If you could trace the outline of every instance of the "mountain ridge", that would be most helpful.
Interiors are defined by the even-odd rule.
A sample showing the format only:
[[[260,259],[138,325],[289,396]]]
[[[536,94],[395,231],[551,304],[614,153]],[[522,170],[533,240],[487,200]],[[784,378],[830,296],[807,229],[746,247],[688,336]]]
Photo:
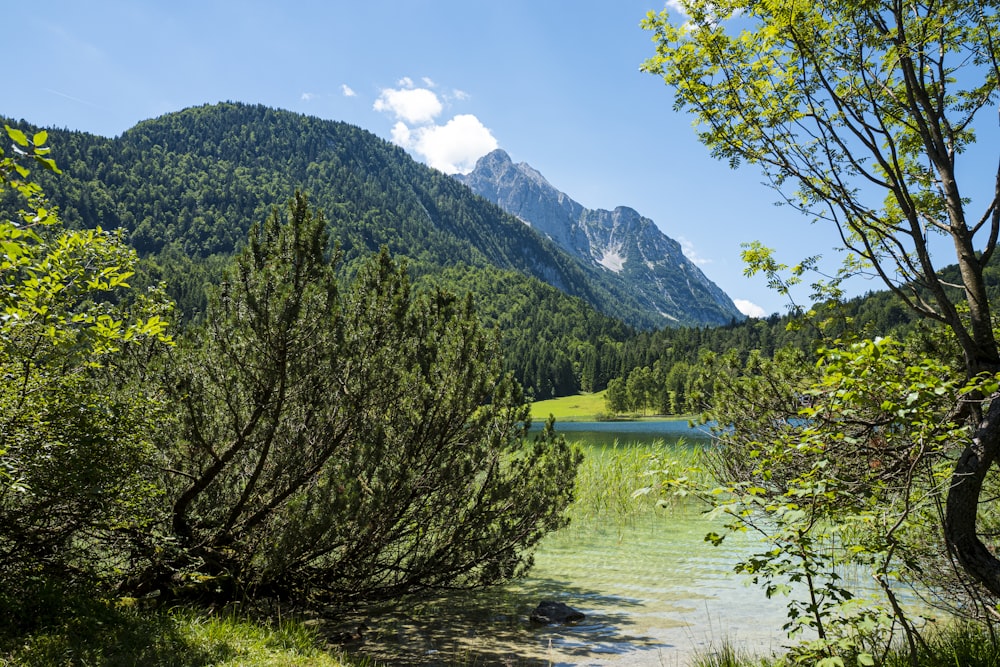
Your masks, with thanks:
[[[502,148],[482,156],[470,174],[454,176],[459,181],[552,240],[586,266],[602,269],[617,275],[620,282],[645,307],[656,312],[669,323],[725,324],[744,317],[729,297],[685,256],[679,243],[661,232],[653,221],[627,206],[618,206],[611,210],[586,208],[555,187],[538,171],[526,163],[514,163]]]
[[[387,247],[395,254],[418,258],[425,266],[446,266],[455,262],[514,270],[557,287],[569,296],[581,298],[600,312],[639,329],[651,330],[672,323],[601,267],[585,262],[482,197],[475,197],[462,182],[413,160],[403,149],[356,126],[258,105],[223,103],[189,108],[144,121],[112,139],[51,128],[54,145],[69,144],[57,153],[67,174],[52,181],[54,196],[71,224],[123,229],[141,254],[158,253],[169,247],[198,258],[234,252],[253,222],[263,220],[274,206],[283,206],[297,188],[308,192],[315,206],[324,211],[335,237],[348,258]],[[675,323],[696,326],[723,323],[720,317],[701,318],[697,307],[678,313]]]

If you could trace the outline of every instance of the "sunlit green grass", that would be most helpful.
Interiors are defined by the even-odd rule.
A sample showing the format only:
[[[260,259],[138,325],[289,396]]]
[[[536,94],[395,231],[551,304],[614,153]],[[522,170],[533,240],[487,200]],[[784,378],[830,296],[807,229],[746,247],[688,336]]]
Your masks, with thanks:
[[[605,401],[606,390],[594,393],[586,393],[534,402],[531,405],[531,415],[533,421],[541,423],[551,415],[555,417],[557,422],[578,421],[602,421],[610,417]],[[678,416],[666,417],[662,415],[621,415],[617,418],[623,418],[641,420],[658,420],[666,418],[678,418]]]
[[[81,598],[70,601],[26,632],[0,631],[0,665],[35,667],[62,667],[68,665],[109,666],[139,665],[161,667],[340,667],[351,663],[342,661],[338,647],[328,646],[322,637],[308,626],[295,621],[263,622],[228,613],[186,609],[144,611],[119,603]]]
[[[704,474],[700,465],[701,449],[683,444],[670,444],[663,441],[658,441],[650,446],[616,442],[613,446],[584,446],[584,460],[578,473],[573,503],[569,509],[571,519],[600,518],[625,522],[639,514],[668,509],[680,500],[666,480],[679,477]]]
[[[605,403],[605,391],[593,393],[587,393],[535,402],[531,404],[531,414],[533,421],[543,423],[551,414],[559,421],[599,421],[607,411]]]

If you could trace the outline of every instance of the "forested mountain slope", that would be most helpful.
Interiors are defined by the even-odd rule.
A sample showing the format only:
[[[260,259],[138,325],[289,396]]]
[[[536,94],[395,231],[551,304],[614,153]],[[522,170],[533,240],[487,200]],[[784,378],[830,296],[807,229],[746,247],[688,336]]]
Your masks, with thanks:
[[[508,366],[536,398],[603,389],[611,378],[626,377],[633,368],[659,364],[665,370],[678,363],[694,365],[701,350],[762,349],[766,354],[788,342],[810,347],[807,332],[787,333],[783,317],[734,323],[721,328],[698,326],[653,329],[647,312],[593,276],[573,258],[521,221],[472,193],[452,178],[413,161],[402,150],[358,128],[258,106],[223,104],[190,109],[147,121],[113,139],[65,130],[51,130],[50,145],[63,173],[45,183],[69,224],[122,229],[145,258],[152,278],[165,280],[186,318],[204,310],[204,283],[217,281],[230,254],[242,243],[251,224],[264,220],[272,206],[283,206],[297,188],[308,192],[314,205],[324,211],[347,264],[385,244],[397,255],[406,256],[417,284],[439,284],[459,293],[471,292],[483,319],[500,330]],[[885,295],[857,301],[852,315],[858,323],[877,319],[876,329],[908,319],[903,308]]]
[[[286,202],[296,189],[304,190],[326,215],[335,237],[349,260],[387,245],[392,252],[438,268],[457,264],[513,270],[551,285],[571,296],[577,296],[605,314],[642,329],[662,326],[664,318],[600,271],[587,267],[552,242],[447,176],[412,160],[403,150],[355,126],[258,106],[220,104],[184,110],[138,124],[118,138],[108,139],[76,132],[52,131],[52,142],[66,174],[50,184],[67,222],[125,229],[137,250],[146,255],[174,248],[193,258],[234,251],[253,222],[262,220],[272,206]]]
[[[602,388],[608,376],[621,370],[620,345],[632,332],[631,325],[649,329],[659,319],[584,269],[556,245],[451,178],[412,160],[404,151],[356,127],[257,106],[222,104],[189,109],[145,122],[112,139],[66,130],[50,130],[50,145],[63,173],[45,183],[69,225],[121,229],[145,258],[151,277],[165,280],[182,316],[189,319],[205,309],[204,284],[217,281],[228,258],[243,242],[251,225],[264,220],[273,206],[283,206],[296,190],[303,190],[324,213],[348,269],[355,260],[386,245],[395,255],[406,257],[417,281],[442,284],[459,293],[472,292],[487,323],[499,325],[509,365],[526,387],[538,397]],[[24,121],[11,124],[31,129]]]

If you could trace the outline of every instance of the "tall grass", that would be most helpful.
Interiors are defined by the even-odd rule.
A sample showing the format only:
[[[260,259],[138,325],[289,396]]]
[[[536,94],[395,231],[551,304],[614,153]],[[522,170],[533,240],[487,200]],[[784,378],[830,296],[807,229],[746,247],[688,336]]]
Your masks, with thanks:
[[[925,633],[923,637],[925,643],[918,656],[917,667],[1000,667],[1000,646],[996,635],[992,635],[985,626],[955,622]],[[911,667],[910,655],[905,651],[899,650],[890,653],[882,663],[882,667]]]
[[[1000,648],[995,637],[984,626],[955,622],[932,628],[923,635],[924,643],[914,661],[908,652],[901,647],[891,651],[885,656],[875,656],[875,667],[1000,667]],[[753,656],[729,642],[724,642],[719,646],[706,650],[694,656],[690,662],[690,667],[782,667],[788,664],[779,657],[765,657]],[[841,656],[845,665],[859,664],[854,656]]]
[[[609,519],[624,523],[639,515],[671,508],[680,500],[664,481],[669,478],[684,475],[702,475],[700,448],[689,446],[681,442],[672,445],[659,440],[652,444],[624,444],[617,441],[611,446],[582,446],[585,457],[577,476],[574,501],[569,510],[572,519]]]
[[[780,658],[754,656],[748,652],[741,649],[730,641],[723,641],[720,645],[712,647],[696,654],[689,663],[689,667],[769,667],[782,665]]]

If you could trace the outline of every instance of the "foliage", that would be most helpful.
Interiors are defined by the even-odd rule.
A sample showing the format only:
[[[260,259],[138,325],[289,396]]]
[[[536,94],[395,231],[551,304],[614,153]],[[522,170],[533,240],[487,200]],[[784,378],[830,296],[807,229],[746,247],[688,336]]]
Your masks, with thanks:
[[[113,601],[97,599],[81,592],[69,595],[61,591],[49,591],[53,604],[44,617],[36,620],[35,628],[28,632],[10,632],[19,628],[5,627],[0,630],[0,663],[28,667],[61,667],[65,665],[156,665],[161,667],[256,666],[336,667],[350,663],[339,659],[316,630],[292,618],[271,622],[242,617],[231,611],[211,613],[183,607],[155,610],[142,609],[127,599]]]
[[[118,236],[101,230],[65,231],[24,163],[31,161],[55,172],[54,162],[47,155],[45,132],[29,136],[8,127],[7,134],[14,142],[14,155],[0,158],[0,194],[17,194],[4,199],[26,208],[3,210],[0,224],[0,375],[0,545],[0,583],[7,593],[32,587],[37,576],[94,575],[96,562],[123,555],[119,544],[144,527],[152,488],[145,473],[150,425],[158,403],[139,379],[125,376],[125,368],[138,369],[131,356],[168,340],[164,334],[166,303],[156,291],[143,295],[130,295],[128,281],[136,260]]]
[[[837,343],[821,351],[820,364],[811,371],[798,353],[786,352],[771,360],[754,355],[746,367],[733,363],[733,357],[719,359],[714,408],[705,418],[730,426],[719,428],[710,468],[723,485],[716,489],[672,481],[675,487],[695,492],[712,505],[714,512],[728,517],[727,530],[757,532],[765,545],[735,566],[772,595],[789,595],[787,633],[805,639],[790,652],[794,660],[811,664],[853,655],[881,657],[897,632],[908,638],[913,654],[919,649],[918,621],[905,601],[916,596],[933,605],[972,616],[993,604],[963,587],[940,536],[926,528],[940,522],[950,469],[967,427],[954,423],[948,416],[956,396],[970,390],[953,371],[916,350],[887,338]],[[726,535],[712,534],[711,541],[721,542]]]
[[[621,366],[622,342],[634,335],[634,330],[591,309],[580,298],[570,298],[555,288],[535,280],[526,280],[517,272],[457,265],[432,273],[423,273],[415,281],[417,287],[428,285],[471,295],[475,301],[477,314],[487,327],[496,327],[500,333],[506,368],[511,371],[534,400],[575,394],[580,391],[600,391]]]
[[[1000,171],[977,193],[962,166],[967,154],[997,161],[997,144],[976,145],[977,130],[995,122],[992,112],[1000,84],[1000,20],[997,3],[967,1],[943,3],[731,1],[681,0],[688,19],[681,25],[671,23],[668,13],[650,14],[643,25],[654,33],[658,53],[643,66],[674,89],[676,107],[694,112],[700,139],[717,156],[735,166],[744,161],[759,167],[787,204],[838,229],[847,252],[842,269],[833,280],[817,287],[836,296],[841,278],[864,271],[876,275],[913,313],[947,327],[956,351],[939,365],[941,370],[962,366],[956,386],[968,381],[967,392],[936,384],[950,403],[947,409],[924,403],[924,392],[912,390],[905,396],[887,396],[885,411],[908,405],[905,397],[914,394],[926,417],[936,416],[943,430],[930,429],[923,417],[909,414],[897,425],[906,450],[922,461],[937,445],[950,451],[951,475],[942,522],[946,539],[940,550],[954,555],[968,575],[993,594],[1000,595],[1000,561],[985,543],[980,502],[988,500],[988,475],[1000,457],[1000,402],[994,377],[1000,369],[986,274],[1000,234]],[[958,266],[958,285],[946,281],[932,252],[932,239],[943,234]],[[750,268],[777,277],[782,268],[761,245],[749,247]],[[907,478],[900,498],[917,506],[930,481],[917,488]],[[844,368],[844,378],[860,379],[862,370],[880,367],[872,356],[857,368]],[[876,533],[884,539],[899,533],[883,525]],[[811,499],[827,492],[810,485]],[[849,517],[855,508],[835,509]],[[885,546],[880,552],[899,554]]]
[[[286,222],[277,210],[251,236],[210,305],[204,326],[185,337],[166,371],[166,388],[178,410],[173,422],[161,431],[169,502],[168,533],[176,548],[166,559],[153,553],[142,585],[231,599],[258,594],[334,600],[393,598],[408,592],[435,587],[476,587],[506,580],[530,565],[530,549],[545,533],[561,525],[580,457],[548,429],[532,442],[527,440],[528,408],[516,383],[503,372],[495,340],[480,328],[470,304],[442,291],[414,295],[405,270],[385,251],[360,265],[351,284],[342,286],[324,252],[327,245],[325,219],[310,210],[304,196],[298,194],[288,206]]]

